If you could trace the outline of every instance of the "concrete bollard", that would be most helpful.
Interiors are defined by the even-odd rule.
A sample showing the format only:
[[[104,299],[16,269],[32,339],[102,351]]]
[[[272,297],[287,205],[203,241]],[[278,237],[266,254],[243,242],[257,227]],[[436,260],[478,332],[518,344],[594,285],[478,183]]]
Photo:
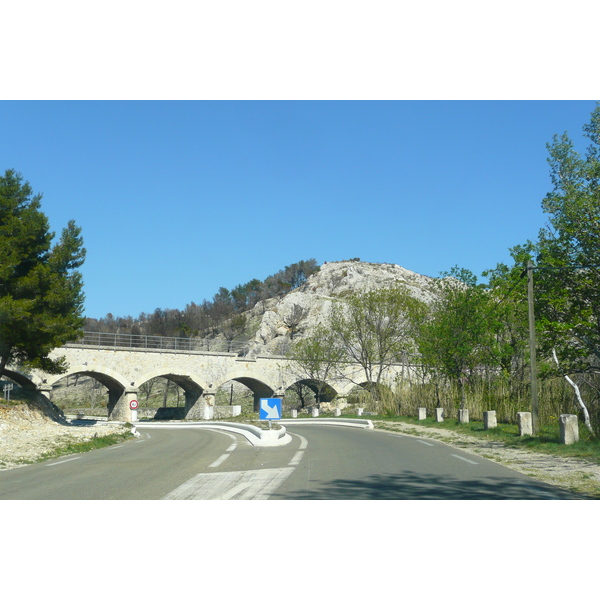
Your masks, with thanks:
[[[496,411],[485,411],[483,416],[484,418],[484,429],[489,429],[497,427],[497,422]]]
[[[532,416],[530,412],[519,412],[517,413],[519,432],[519,436],[533,435],[532,424]]]
[[[319,409],[317,408],[312,408],[312,417],[318,417],[319,415]]]
[[[363,414],[363,410],[365,409],[361,408],[358,408],[357,411],[357,415],[360,416]]]
[[[443,422],[444,420],[444,409],[442,408],[436,408],[436,421],[439,422]]]
[[[293,418],[297,418],[298,412],[296,409],[292,409],[291,412],[291,417]]]
[[[559,420],[561,442],[564,444],[572,444],[579,441],[578,420],[576,415],[566,414],[561,414]]]
[[[425,420],[426,418],[426,408],[424,407],[420,407],[418,410],[418,419],[421,420]]]
[[[464,424],[468,424],[469,422],[469,414],[468,409],[459,409],[458,413],[458,417],[459,423]]]
[[[335,416],[341,416],[341,410],[340,408],[336,408],[335,411]]]

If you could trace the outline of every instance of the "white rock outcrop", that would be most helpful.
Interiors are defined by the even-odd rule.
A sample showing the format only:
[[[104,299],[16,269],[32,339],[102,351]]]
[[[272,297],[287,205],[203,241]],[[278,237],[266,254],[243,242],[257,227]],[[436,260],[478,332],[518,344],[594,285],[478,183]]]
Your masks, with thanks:
[[[251,312],[249,320],[259,321],[257,330],[253,340],[256,350],[276,353],[292,341],[303,338],[317,325],[327,320],[333,302],[353,293],[359,293],[405,285],[414,297],[428,303],[434,298],[434,285],[435,279],[415,273],[395,264],[379,264],[354,261],[326,263],[301,286],[280,298],[270,300],[255,307]]]

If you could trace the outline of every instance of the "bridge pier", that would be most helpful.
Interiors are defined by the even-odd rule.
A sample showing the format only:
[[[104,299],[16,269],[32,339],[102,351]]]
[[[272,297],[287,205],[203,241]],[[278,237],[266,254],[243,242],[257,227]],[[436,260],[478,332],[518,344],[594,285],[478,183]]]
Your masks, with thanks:
[[[201,391],[191,390],[185,392],[186,411],[185,420],[208,420],[213,419],[215,402],[215,391]]]
[[[43,383],[45,384],[38,385],[37,387],[37,391],[50,401],[52,400],[52,385]]]
[[[136,387],[127,387],[122,390],[114,389],[109,388],[107,410],[108,408],[108,419],[127,422],[132,422],[133,417],[131,408],[130,407],[130,402],[134,400],[138,402],[138,397],[139,389]]]

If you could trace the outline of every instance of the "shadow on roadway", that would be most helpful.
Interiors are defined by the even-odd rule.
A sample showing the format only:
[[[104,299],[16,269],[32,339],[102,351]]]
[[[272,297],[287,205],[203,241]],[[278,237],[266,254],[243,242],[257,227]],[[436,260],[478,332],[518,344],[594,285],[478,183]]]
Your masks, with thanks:
[[[337,500],[430,500],[507,500],[584,499],[568,492],[536,481],[529,481],[516,478],[488,478],[476,480],[460,480],[449,477],[420,474],[408,471],[398,474],[374,475],[362,480],[340,479],[318,485],[312,490],[285,492],[270,494],[273,500],[291,499],[296,500],[324,499]]]

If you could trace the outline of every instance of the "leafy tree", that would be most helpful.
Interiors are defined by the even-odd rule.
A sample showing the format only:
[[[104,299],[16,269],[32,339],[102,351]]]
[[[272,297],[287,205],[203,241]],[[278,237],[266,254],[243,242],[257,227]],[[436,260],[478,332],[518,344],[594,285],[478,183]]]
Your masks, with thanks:
[[[331,329],[336,336],[348,360],[359,364],[373,394],[378,397],[380,384],[384,375],[394,363],[401,361],[403,354],[410,353],[414,345],[415,324],[419,322],[424,312],[424,305],[403,288],[391,288],[353,295],[333,307],[331,317]]]
[[[484,289],[477,285],[477,279],[470,271],[455,267],[446,275],[451,277],[440,280],[437,298],[432,304],[429,316],[421,325],[418,338],[418,347],[424,363],[440,372],[458,385],[460,391],[461,409],[466,407],[465,384],[473,379],[476,369],[486,363],[487,350],[490,346],[490,332],[486,318],[489,312],[489,298]]]
[[[573,372],[593,369],[591,359],[600,360],[600,103],[592,113],[590,123],[583,128],[585,135],[591,142],[584,157],[575,151],[573,143],[566,134],[554,136],[553,143],[548,145],[553,189],[545,198],[542,205],[549,218],[548,227],[540,231],[537,247],[538,254],[535,275],[536,316],[544,332],[541,342],[547,355],[556,349],[560,363]]]
[[[325,397],[329,386],[326,381],[338,371],[340,362],[344,357],[344,352],[336,336],[331,329],[318,324],[308,337],[296,341],[292,347],[289,357],[292,362],[292,368],[295,374],[305,380],[307,385],[315,392],[317,405]],[[299,394],[303,407],[304,400],[300,392]]]
[[[514,262],[511,267],[501,263],[482,274],[489,279],[488,292],[491,304],[489,313],[486,318],[492,336],[490,345],[488,346],[489,362],[492,366],[499,369],[500,375],[508,381],[511,396],[514,400],[521,394],[526,371],[529,364],[529,332],[527,299],[527,281],[524,269],[528,262],[536,252],[534,244],[529,240],[525,245],[512,247],[509,251]]]
[[[77,270],[84,262],[85,254],[80,228],[70,221],[56,244],[52,246],[54,234],[50,232],[48,219],[40,209],[41,194],[34,195],[28,182],[24,182],[22,176],[13,170],[8,170],[0,178],[0,377],[9,362],[18,362],[53,373],[64,372],[63,361],[48,358],[54,348],[74,339],[80,334],[84,321],[82,314],[83,308],[82,276]]]

